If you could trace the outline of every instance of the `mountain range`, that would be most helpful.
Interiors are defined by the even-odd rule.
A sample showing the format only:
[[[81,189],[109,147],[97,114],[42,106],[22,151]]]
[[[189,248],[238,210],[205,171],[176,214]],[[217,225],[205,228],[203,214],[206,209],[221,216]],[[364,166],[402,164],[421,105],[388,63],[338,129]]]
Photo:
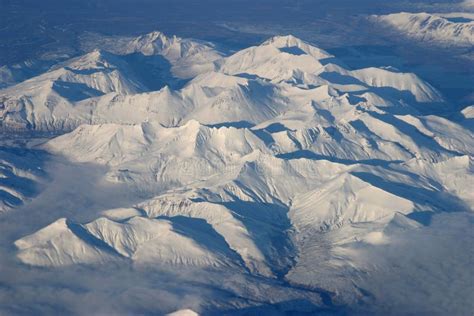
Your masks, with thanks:
[[[63,157],[72,163],[98,165],[107,169],[102,180],[108,183],[127,186],[141,197],[139,202],[99,211],[94,218],[84,221],[61,217],[14,242],[17,258],[24,264],[57,269],[78,265],[94,266],[129,265],[135,268],[193,269],[239,275],[267,282],[269,287],[284,284],[319,308],[331,309],[385,298],[382,290],[370,279],[398,273],[398,259],[391,265],[378,264],[386,251],[400,250],[429,273],[445,275],[437,252],[426,250],[423,238],[410,240],[407,236],[428,236],[444,215],[473,213],[474,193],[470,188],[474,180],[473,165],[472,106],[453,116],[453,108],[434,87],[415,74],[402,72],[392,67],[351,69],[335,56],[309,43],[290,35],[273,37],[258,45],[232,53],[219,52],[212,43],[166,36],[158,31],[134,38],[114,52],[96,50],[79,57],[59,63],[40,75],[0,90],[0,130],[4,133],[55,135],[33,148],[43,154]],[[0,217],[41,193],[37,186],[53,176],[42,170],[41,162],[2,148],[0,157]],[[401,275],[407,281],[414,275]],[[246,288],[244,283],[234,294]]]

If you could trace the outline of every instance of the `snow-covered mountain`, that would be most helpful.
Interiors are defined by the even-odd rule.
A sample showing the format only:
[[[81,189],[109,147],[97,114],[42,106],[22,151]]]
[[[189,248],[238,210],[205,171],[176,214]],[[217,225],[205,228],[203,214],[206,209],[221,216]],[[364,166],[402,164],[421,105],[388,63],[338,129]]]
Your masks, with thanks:
[[[377,253],[400,246],[404,236],[431,234],[429,221],[437,215],[453,212],[467,214],[473,211],[474,195],[470,187],[474,180],[473,163],[474,140],[466,122],[471,116],[469,107],[462,112],[463,119],[455,121],[429,113],[450,107],[437,90],[414,74],[399,72],[391,68],[350,69],[334,56],[294,36],[278,36],[225,57],[206,43],[167,37],[156,32],[131,40],[121,52],[96,51],[66,62],[39,76],[0,91],[0,126],[5,131],[48,131],[62,134],[41,145],[41,149],[77,164],[99,165],[108,169],[102,180],[109,185],[123,185],[137,193],[138,202],[100,210],[82,220],[61,217],[40,229],[18,238],[15,243],[18,259],[28,265],[54,268],[78,265],[129,265],[146,269],[169,268],[230,273],[267,282],[272,291],[262,291],[274,298],[282,284],[299,295],[313,295],[313,303],[328,309],[380,297],[380,290],[370,280],[371,274],[380,278]],[[152,89],[145,79],[150,78],[131,56],[138,53],[142,56],[161,56],[170,63],[170,78],[190,80],[181,86]],[[413,261],[436,273],[445,273],[437,258],[433,262]],[[411,258],[422,244],[412,240],[414,247],[406,250]],[[397,262],[384,267],[386,276],[397,270]],[[250,291],[245,281],[229,292]],[[437,256],[429,251],[426,256]]]
[[[380,68],[371,68],[356,70],[348,70],[335,58],[323,51],[291,36],[272,38],[259,46],[246,49],[216,62],[216,69],[195,77],[179,90],[171,90],[168,86],[158,91],[145,92],[148,88],[137,76],[130,64],[113,54],[96,51],[67,63],[63,66],[17,85],[0,91],[2,128],[29,129],[47,131],[69,130],[83,123],[123,123],[134,124],[149,120],[157,121],[166,126],[174,126],[192,119],[208,124],[243,121],[255,124],[283,115],[314,112],[310,103],[315,100],[321,103],[345,102],[364,103],[385,107],[406,107],[407,102],[422,110],[430,109],[430,104],[443,102],[442,96],[431,86],[413,74],[407,74]],[[179,52],[184,57],[197,55],[203,47],[181,45]],[[204,49],[202,59],[207,60],[208,50]],[[154,48],[157,40],[151,37]],[[138,45],[147,53],[153,52]],[[130,107],[135,109],[130,114]]]
[[[153,82],[159,79],[169,84],[178,79],[189,79],[201,73],[214,69],[214,62],[222,57],[222,53],[216,51],[212,43],[196,40],[177,37],[168,37],[164,34],[157,31],[134,38],[130,37],[120,37],[109,39],[103,35],[93,34],[94,38],[89,40],[80,38],[81,46],[78,51],[93,53],[97,51],[102,53],[107,52],[121,56],[128,62],[132,63],[136,73],[147,73],[147,82],[155,87],[164,82]],[[46,55],[36,59],[32,59],[13,64],[0,65],[0,89],[14,85],[47,71],[56,64],[65,61],[70,54],[54,54],[50,56]]]
[[[45,153],[18,148],[0,147],[0,213],[7,211],[22,205],[36,196],[41,190],[41,186],[46,182],[47,176],[45,172],[42,168],[42,161],[41,157]]]
[[[141,53],[147,56],[154,56],[158,55],[162,56],[170,63],[172,73],[179,78],[191,78],[201,73],[209,71],[214,68],[213,62],[221,58],[222,54],[215,50],[211,43],[188,39],[179,38],[175,36],[169,37],[160,32],[153,32],[139,37],[133,40],[124,47],[117,47],[116,50],[122,54]]]
[[[373,16],[372,19],[384,24],[413,39],[431,42],[439,44],[470,47],[474,44],[474,16],[468,13],[450,14],[444,14],[437,15],[425,13],[409,13],[403,12],[393,14],[377,16]]]
[[[16,84],[41,73],[46,71],[53,65],[57,63],[51,60],[28,60],[23,62],[11,65],[6,65],[0,66],[0,88],[5,88],[12,85]]]

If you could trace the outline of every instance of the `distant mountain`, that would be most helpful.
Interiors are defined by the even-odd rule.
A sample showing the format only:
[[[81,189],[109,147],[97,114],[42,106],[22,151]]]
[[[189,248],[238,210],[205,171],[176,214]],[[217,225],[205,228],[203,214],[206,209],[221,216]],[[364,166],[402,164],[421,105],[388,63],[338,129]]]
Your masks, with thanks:
[[[152,56],[159,55],[164,57],[170,64],[173,75],[179,78],[191,78],[201,73],[214,69],[213,62],[221,58],[223,53],[216,51],[211,43],[200,41],[180,38],[175,36],[169,37],[160,32],[153,32],[139,37],[133,40],[124,47],[118,47],[116,50],[122,54],[141,53],[147,56]]]
[[[394,29],[408,37],[418,40],[440,44],[460,46],[471,47],[474,43],[474,16],[468,13],[450,14],[445,15],[441,14],[438,15],[425,13],[407,13],[406,12],[377,16],[371,18]]]
[[[319,49],[291,36],[274,38],[258,46],[249,48],[215,62],[215,69],[195,77],[180,90],[172,90],[168,87],[151,92],[144,78],[149,78],[146,68],[134,68],[134,64],[120,56],[100,51],[93,52],[60,65],[55,69],[17,85],[0,91],[1,109],[0,116],[2,129],[69,130],[83,123],[137,123],[147,120],[156,120],[167,126],[179,124],[190,119],[196,119],[207,124],[242,121],[257,124],[287,112],[302,113],[313,110],[310,104],[314,100],[331,102],[335,98],[351,100],[347,102],[367,102],[373,105],[374,98],[379,100],[377,105],[404,107],[409,103],[422,111],[432,108],[432,104],[444,102],[442,96],[431,86],[414,75],[378,68],[369,68],[352,71],[343,66],[336,58]],[[185,58],[184,64],[189,66],[190,60],[208,60],[209,49],[194,45],[185,45],[176,39],[164,41],[164,36],[153,34],[148,42],[141,38],[132,43],[131,50],[142,50],[147,53],[166,50],[168,58],[175,61]],[[163,84],[168,83],[174,79],[168,78]],[[213,58],[219,55],[212,52]]]
[[[210,43],[175,37],[167,37],[159,32],[154,32],[127,41],[123,40],[113,44],[106,45],[107,50],[96,49],[82,56],[62,62],[54,66],[54,61],[29,61],[15,65],[5,65],[0,68],[0,88],[6,89],[5,93],[10,95],[16,108],[21,107],[32,98],[34,103],[47,103],[50,108],[66,101],[74,102],[111,92],[126,94],[156,90],[166,85],[179,86],[188,79],[204,72],[210,71],[215,68],[214,62],[222,57],[221,53],[217,52]],[[17,128],[26,128],[21,123]],[[61,127],[57,125],[47,129]],[[66,129],[71,128],[66,122]],[[42,97],[42,101],[35,100]],[[46,73],[37,75],[45,71]]]

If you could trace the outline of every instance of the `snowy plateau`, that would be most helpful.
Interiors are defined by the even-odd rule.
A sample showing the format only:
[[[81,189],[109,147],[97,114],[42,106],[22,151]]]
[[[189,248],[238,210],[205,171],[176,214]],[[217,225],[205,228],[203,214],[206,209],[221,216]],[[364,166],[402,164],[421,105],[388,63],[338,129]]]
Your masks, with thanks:
[[[255,46],[228,52],[209,42],[170,36],[157,31],[95,49],[83,55],[61,61],[15,83],[8,68],[2,68],[3,87],[0,91],[0,187],[1,251],[0,314],[61,314],[278,315],[398,314],[403,315],[470,315],[474,310],[474,170],[473,105],[460,110],[452,106],[439,90],[413,73],[377,66],[353,69],[335,55],[293,35],[273,36]],[[408,36],[453,45],[474,45],[473,21],[457,23],[444,16],[400,13],[369,17],[373,22],[387,25]],[[37,311],[12,302],[28,295],[33,303],[44,303],[49,295],[57,295],[72,311],[49,304]],[[101,294],[87,294],[86,277]],[[52,282],[46,287],[35,287],[33,280]],[[85,296],[88,304],[80,306]]]

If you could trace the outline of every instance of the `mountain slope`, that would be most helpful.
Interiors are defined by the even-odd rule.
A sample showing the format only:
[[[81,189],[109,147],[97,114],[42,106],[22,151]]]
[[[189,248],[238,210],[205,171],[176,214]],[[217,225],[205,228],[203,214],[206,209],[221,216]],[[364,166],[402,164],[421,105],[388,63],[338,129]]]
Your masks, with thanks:
[[[43,157],[45,153],[38,151],[16,148],[0,147],[0,213],[19,207],[34,198],[41,190],[41,184],[45,183],[47,179],[47,175],[43,168]]]

